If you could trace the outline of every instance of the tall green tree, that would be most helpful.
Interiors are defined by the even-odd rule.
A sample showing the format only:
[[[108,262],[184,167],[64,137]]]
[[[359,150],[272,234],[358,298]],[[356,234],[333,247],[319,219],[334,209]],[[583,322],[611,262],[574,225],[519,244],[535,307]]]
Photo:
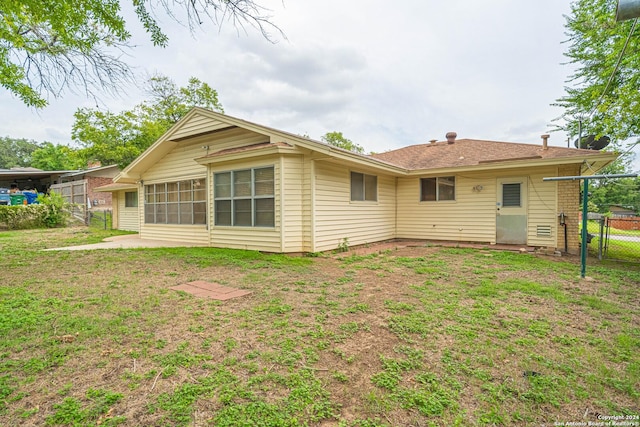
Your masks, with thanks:
[[[621,179],[615,179],[603,180],[596,186],[590,189],[589,203],[593,203],[596,207],[598,212],[603,213],[608,213],[611,205],[617,205],[634,210],[636,212],[640,212],[640,178],[623,178]]]
[[[0,169],[9,169],[15,167],[26,167],[31,166],[31,157],[33,152],[39,148],[39,145],[36,141],[24,139],[18,139],[7,137],[0,137]]]
[[[334,131],[325,133],[321,138],[322,141],[331,145],[350,151],[361,154],[364,152],[364,148],[345,137],[342,132]]]
[[[640,72],[640,28],[634,28],[634,21],[616,23],[615,19],[617,2],[612,0],[574,0],[571,4],[571,13],[567,16],[566,29],[568,49],[565,54],[569,59],[569,63],[576,67],[568,82],[565,95],[557,100],[555,105],[565,108],[564,118],[566,123],[559,126],[573,137],[577,136],[580,119],[582,119],[583,135],[592,134],[611,137],[613,145],[618,146],[625,141],[640,135]]]
[[[84,160],[99,160],[103,165],[116,164],[125,167],[145,150],[193,107],[197,106],[223,112],[222,106],[218,99],[217,91],[213,89],[206,83],[192,77],[186,87],[179,87],[166,76],[154,76],[147,81],[147,92],[150,99],[129,110],[117,113],[88,108],[78,109],[74,115],[75,119],[72,129],[72,138],[82,147],[79,153]]]
[[[132,36],[122,15],[123,0],[0,0],[0,85],[23,101],[26,105],[40,108],[47,105],[47,97],[57,97],[62,95],[65,89],[77,89],[93,97],[100,97],[105,90],[116,90],[132,78],[132,71],[123,58],[123,52],[134,48],[130,43]],[[227,21],[239,28],[250,26],[259,30],[265,38],[270,39],[272,30],[280,31],[265,14],[265,10],[253,0],[131,0],[138,20],[143,25],[154,45],[160,47],[168,46],[169,37],[162,31],[154,12],[165,10],[167,16],[178,20],[181,15],[191,31],[208,20],[217,25]]]
[[[56,171],[80,169],[86,166],[86,163],[77,150],[65,145],[57,145],[50,142],[44,142],[31,154],[31,166],[40,169],[50,171]]]

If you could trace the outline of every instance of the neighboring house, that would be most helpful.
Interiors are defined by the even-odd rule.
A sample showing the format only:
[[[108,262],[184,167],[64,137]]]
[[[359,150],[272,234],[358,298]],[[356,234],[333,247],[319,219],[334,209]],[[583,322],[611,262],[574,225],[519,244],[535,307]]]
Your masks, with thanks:
[[[218,247],[252,249],[273,252],[314,252],[334,249],[342,244],[357,245],[398,238],[480,242],[490,244],[504,243],[564,249],[564,235],[558,217],[563,212],[567,222],[569,251],[578,251],[579,181],[542,182],[544,177],[571,176],[593,173],[616,158],[616,154],[568,148],[535,145],[461,139],[420,144],[370,156],[357,154],[313,140],[196,107],[119,174],[112,184],[98,189],[113,192],[115,227],[139,231],[142,238],[172,240]]]
[[[119,165],[101,166],[99,163],[90,165],[88,169],[69,172],[60,176],[58,184],[51,185],[50,189],[62,195],[68,202],[80,205],[90,206],[97,209],[111,209],[112,199],[110,193],[98,192],[94,189],[111,183],[120,171]]]
[[[39,192],[46,193],[53,184],[59,183],[62,176],[73,171],[45,171],[40,169],[28,167],[17,167],[9,169],[0,169],[0,188],[14,188],[18,190],[35,190]]]
[[[627,208],[623,206],[617,205],[610,205],[609,207],[609,211],[610,211],[613,217],[625,218],[626,217],[635,217],[636,213],[633,209]]]

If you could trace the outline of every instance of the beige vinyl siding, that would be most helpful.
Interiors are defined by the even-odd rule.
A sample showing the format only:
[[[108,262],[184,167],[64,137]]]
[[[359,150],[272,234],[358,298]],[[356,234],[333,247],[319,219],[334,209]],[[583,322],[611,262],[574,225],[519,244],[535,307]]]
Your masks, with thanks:
[[[558,175],[558,170],[556,166],[543,169],[537,169],[528,173],[528,193],[529,197],[528,212],[528,245],[535,246],[556,247],[558,227],[556,190],[557,192],[557,182],[543,182],[543,178],[548,177],[554,177]],[[551,236],[547,237],[541,237],[537,235],[537,226],[551,226]]]
[[[182,141],[151,168],[145,172],[142,178],[145,184],[168,182],[188,179],[205,178],[207,174],[207,167],[197,163],[194,159],[206,156],[209,153],[267,141],[268,137],[241,129],[235,129],[230,131]],[[182,241],[186,243],[207,245],[210,241],[208,225],[144,224],[144,195],[141,196],[139,207],[141,228],[140,233],[142,238]],[[212,217],[209,209],[210,214],[207,219],[207,224],[211,223]]]
[[[313,234],[314,214],[314,177],[314,165],[315,163],[310,156],[305,156],[303,160],[303,175],[300,179],[302,183],[303,198],[302,203],[302,223],[303,243],[302,250],[306,252],[311,252],[315,251],[314,244],[315,239]]]
[[[185,178],[204,177],[206,174],[206,167],[199,164],[194,161],[195,158],[203,157],[207,153],[202,148],[202,144],[187,144],[181,143],[159,161],[152,167],[144,173],[143,178],[145,184],[156,182],[166,182],[178,180]]]
[[[217,130],[226,128],[230,125],[200,114],[196,114],[186,122],[176,132],[171,135],[170,139],[174,140]]]
[[[495,174],[466,174],[463,176],[457,175],[455,185],[455,201],[438,201],[420,202],[420,177],[398,179],[398,238],[409,238],[460,241],[495,242],[496,204],[496,181]],[[475,185],[482,185],[483,189],[479,192],[472,190]]]
[[[322,251],[336,249],[346,237],[349,245],[357,245],[395,238],[395,178],[360,169],[351,169],[347,166],[321,161],[316,161],[314,178],[315,182],[314,195],[315,215],[314,219],[315,233],[315,246],[314,251]],[[377,176],[377,182],[378,190],[377,201],[351,201],[351,171],[364,173]]]
[[[117,227],[120,230],[139,231],[139,207],[125,207],[125,191],[118,191],[117,196],[118,222]],[[142,202],[140,199],[140,192],[138,192],[138,205],[141,206]],[[127,190],[131,192],[136,190]]]
[[[305,183],[303,179],[304,174],[304,160],[303,156],[295,155],[297,156],[281,156],[281,174],[276,177],[282,177],[282,186],[281,203],[282,209],[281,216],[283,220],[282,224],[283,252],[301,252],[305,250],[304,243],[303,229],[304,189]]]
[[[552,167],[543,169],[494,171],[473,173],[467,172],[456,176],[456,201],[420,202],[420,177],[398,179],[398,238],[413,238],[433,240],[467,241],[489,243],[496,243],[496,222],[497,178],[526,177],[528,184],[527,192],[528,244],[538,246],[555,246],[555,234],[557,233],[555,208],[556,204],[555,184],[541,181],[543,177],[555,175],[556,169]],[[539,225],[552,225],[552,236],[547,238],[537,237],[537,226]],[[479,191],[473,189],[479,184],[483,189]]]
[[[140,233],[141,238],[155,240],[163,240],[181,242],[186,244],[207,246],[208,242],[208,236],[207,227],[203,225],[188,225],[166,224],[145,224]]]
[[[152,167],[144,173],[144,182],[161,180],[165,182],[174,178],[199,176],[204,176],[207,168],[194,160],[219,151],[268,141],[269,137],[241,129],[235,129],[227,132],[220,133],[178,142],[177,146]]]
[[[212,164],[209,175],[209,210],[210,236],[209,245],[215,247],[255,250],[278,253],[283,251],[281,243],[281,199],[280,195],[281,187],[280,179],[281,169],[281,162],[279,156],[271,155],[242,161],[226,162],[222,164]],[[220,172],[274,166],[275,219],[275,227],[249,227],[215,226],[214,212],[215,212],[213,188],[213,177],[216,172]]]

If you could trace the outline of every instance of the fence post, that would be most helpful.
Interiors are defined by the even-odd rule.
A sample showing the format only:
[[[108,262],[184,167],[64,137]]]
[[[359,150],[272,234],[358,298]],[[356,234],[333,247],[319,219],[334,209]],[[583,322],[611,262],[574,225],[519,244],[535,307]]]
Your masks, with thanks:
[[[599,220],[600,226],[599,240],[598,257],[598,258],[601,262],[603,258],[603,243],[604,227],[605,217],[601,217]]]

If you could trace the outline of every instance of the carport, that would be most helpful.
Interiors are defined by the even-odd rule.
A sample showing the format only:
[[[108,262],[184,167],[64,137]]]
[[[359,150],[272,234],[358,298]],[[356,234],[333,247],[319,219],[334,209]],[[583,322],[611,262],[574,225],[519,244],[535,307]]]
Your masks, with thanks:
[[[22,168],[0,169],[0,188],[16,188],[19,190],[35,190],[38,192],[46,193],[51,185],[59,183],[62,175],[72,172],[68,170],[60,171],[45,171],[35,168],[26,167]]]

